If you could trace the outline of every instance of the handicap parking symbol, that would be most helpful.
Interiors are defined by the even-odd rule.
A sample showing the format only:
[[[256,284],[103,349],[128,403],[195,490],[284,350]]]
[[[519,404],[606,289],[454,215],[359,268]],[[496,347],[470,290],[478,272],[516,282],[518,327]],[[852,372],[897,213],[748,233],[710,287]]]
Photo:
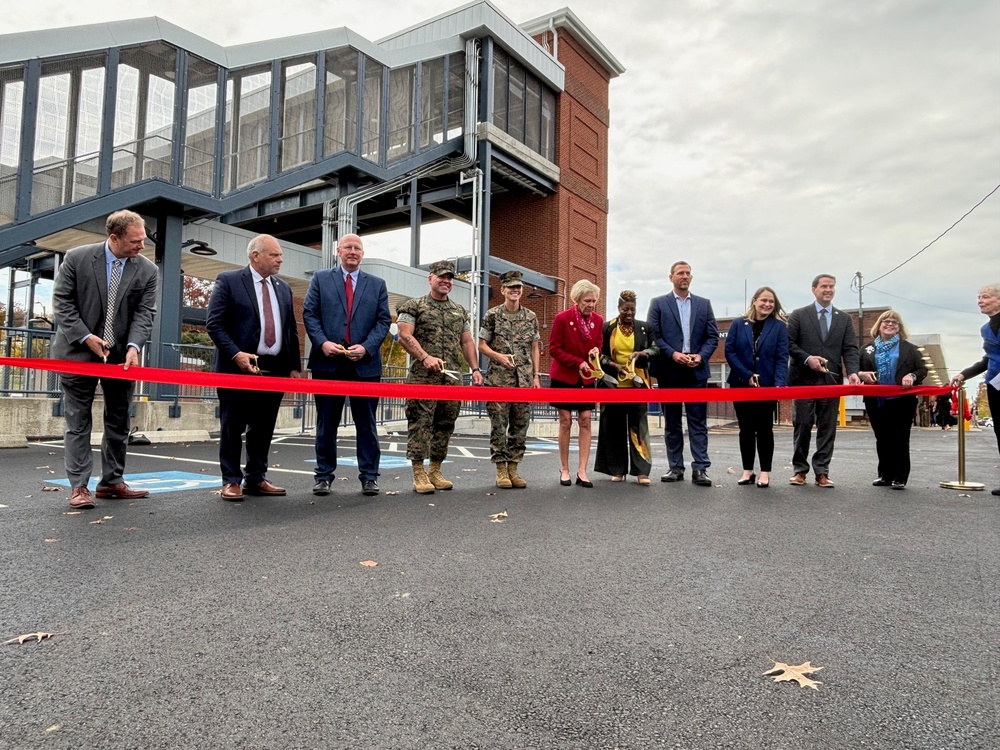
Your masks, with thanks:
[[[176,471],[135,474],[129,474],[127,478],[128,485],[133,489],[146,490],[153,494],[199,489],[216,488],[221,487],[222,481],[220,477]],[[49,483],[69,487],[69,480],[65,479],[49,480]],[[94,493],[98,480],[92,477],[87,487]]]

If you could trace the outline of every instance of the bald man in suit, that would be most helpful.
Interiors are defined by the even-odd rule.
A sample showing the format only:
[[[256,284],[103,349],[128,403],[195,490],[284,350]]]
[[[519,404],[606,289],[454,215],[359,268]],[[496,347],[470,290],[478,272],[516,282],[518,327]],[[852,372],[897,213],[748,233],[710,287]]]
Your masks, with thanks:
[[[139,363],[139,354],[150,335],[156,310],[157,274],[155,264],[140,255],[146,240],[145,222],[137,213],[121,210],[106,218],[107,241],[70,249],[61,263],[52,291],[56,329],[50,353],[53,358],[82,362],[122,364],[124,370]],[[64,374],[60,376],[66,424],[64,446],[66,471],[71,487],[70,506],[77,510],[95,507],[88,485],[93,468],[91,445],[92,409],[98,380],[104,397],[104,429],[101,449],[102,473],[95,492],[98,498],[136,499],[148,496],[148,491],[131,489],[123,480],[134,380]]]
[[[208,307],[206,328],[217,348],[213,362],[213,372],[240,374],[266,373],[278,377],[300,377],[300,348],[291,287],[277,277],[282,261],[282,247],[271,235],[258,235],[249,242],[247,252],[249,264],[242,269],[222,272],[217,277]],[[220,465],[223,483],[222,499],[240,503],[245,495],[283,496],[287,491],[267,480],[268,456],[278,413],[284,394],[280,392],[219,388],[220,422]],[[247,458],[245,469],[240,466],[245,432]]]

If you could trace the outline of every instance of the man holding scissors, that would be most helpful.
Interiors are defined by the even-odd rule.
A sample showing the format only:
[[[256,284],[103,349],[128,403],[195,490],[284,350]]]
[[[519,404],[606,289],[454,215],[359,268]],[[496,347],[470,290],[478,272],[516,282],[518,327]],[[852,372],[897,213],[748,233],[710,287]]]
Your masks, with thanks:
[[[217,276],[207,311],[207,331],[217,348],[213,361],[213,372],[253,375],[261,374],[279,377],[300,377],[300,349],[297,325],[295,321],[291,287],[276,277],[282,262],[282,247],[271,235],[258,235],[250,240],[247,250],[249,265],[242,269],[222,272]],[[280,392],[218,388],[221,427],[220,440],[220,464],[223,482],[222,499],[229,501],[242,501],[244,495],[285,496],[286,490],[267,481],[268,455],[279,408],[284,395]],[[247,460],[244,471],[240,466],[245,431]]]
[[[472,371],[472,384],[481,385],[483,380],[477,361],[477,348],[471,332],[468,314],[462,306],[449,299],[454,277],[454,264],[448,261],[439,261],[429,266],[429,294],[403,303],[396,311],[400,342],[412,359],[407,383],[440,385],[461,383],[460,360],[463,356]],[[438,401],[423,399],[408,399],[406,405],[408,427],[407,456],[413,465],[414,491],[420,494],[430,494],[438,490],[451,490],[454,484],[441,474],[441,465],[446,457],[449,443],[460,409],[461,401]],[[423,464],[426,458],[430,459],[428,468]]]
[[[51,349],[52,358],[83,362],[123,365],[123,371],[139,363],[139,352],[149,339],[156,310],[157,266],[141,255],[147,236],[142,216],[124,209],[112,214],[106,219],[107,241],[71,249],[65,256],[55,280],[52,294],[56,327]],[[70,506],[75,509],[93,509],[94,502],[88,486],[93,466],[91,445],[92,409],[98,380],[104,397],[102,456],[102,475],[96,487],[97,498],[135,499],[146,497],[149,491],[130,488],[123,480],[134,380],[64,374],[60,376],[66,424],[64,443],[66,472],[71,486]]]
[[[859,352],[850,316],[832,306],[837,278],[828,274],[820,274],[813,279],[812,286],[815,302],[793,311],[788,320],[788,330],[790,361],[787,382],[789,386],[841,385],[846,372],[850,384],[859,384]],[[793,404],[793,476],[788,480],[791,485],[800,486],[805,484],[809,468],[809,451],[812,427],[816,425],[817,437],[812,462],[816,486],[827,489],[835,487],[829,476],[829,465],[833,454],[839,406],[839,397],[796,400]]]

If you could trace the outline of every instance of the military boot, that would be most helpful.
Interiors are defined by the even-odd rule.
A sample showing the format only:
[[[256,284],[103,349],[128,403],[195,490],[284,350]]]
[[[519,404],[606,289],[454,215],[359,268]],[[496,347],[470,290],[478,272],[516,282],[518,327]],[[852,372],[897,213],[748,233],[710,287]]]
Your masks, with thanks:
[[[496,487],[504,489],[508,489],[512,488],[512,482],[508,475],[508,464],[504,462],[499,462],[495,464],[496,470]]]
[[[445,478],[440,471],[441,467],[442,461],[438,461],[430,460],[427,473],[427,477],[434,488],[438,490],[451,490],[454,486],[452,482]]]
[[[507,473],[512,487],[516,489],[522,489],[527,487],[527,483],[517,472],[517,468],[518,464],[514,462],[509,462],[507,465]]]
[[[435,488],[428,476],[427,472],[422,461],[417,461],[412,461],[414,479],[413,484],[414,491],[419,494],[434,494]]]

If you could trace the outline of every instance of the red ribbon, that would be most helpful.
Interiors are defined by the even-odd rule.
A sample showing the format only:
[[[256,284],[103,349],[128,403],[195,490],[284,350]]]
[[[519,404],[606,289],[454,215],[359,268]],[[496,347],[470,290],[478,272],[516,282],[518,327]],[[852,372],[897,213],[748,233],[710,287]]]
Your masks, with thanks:
[[[950,386],[917,386],[905,389],[900,386],[876,385],[835,385],[756,388],[679,388],[675,389],[599,388],[527,388],[358,382],[218,373],[134,366],[126,370],[120,365],[62,360],[0,357],[0,365],[95,377],[108,377],[153,383],[293,393],[437,400],[500,401],[531,403],[681,403],[786,400],[840,397],[854,395],[890,397],[905,395],[938,395],[950,392]]]

